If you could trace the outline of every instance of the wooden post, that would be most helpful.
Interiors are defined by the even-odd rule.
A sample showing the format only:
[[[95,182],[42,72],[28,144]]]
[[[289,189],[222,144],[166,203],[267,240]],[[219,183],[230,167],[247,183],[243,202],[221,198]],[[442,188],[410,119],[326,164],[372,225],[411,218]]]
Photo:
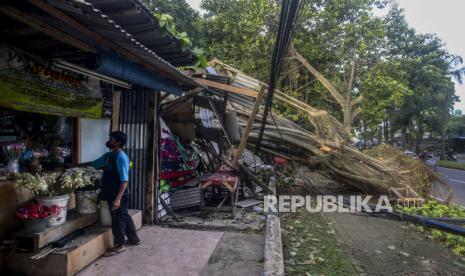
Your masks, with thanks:
[[[158,102],[159,96],[158,91],[154,91],[149,94],[148,113],[149,118],[148,123],[148,132],[147,163],[147,172],[146,195],[145,218],[145,224],[153,224],[155,217],[155,190],[156,186],[155,183],[157,178],[158,170],[157,158],[156,157],[158,153],[157,123],[158,119]]]
[[[113,131],[117,131],[119,128],[119,120],[121,101],[121,92],[119,91],[113,91],[113,101],[112,120],[112,125],[111,130]]]
[[[245,129],[239,146],[234,156],[233,164],[236,165],[244,150],[246,145],[249,134],[250,131],[255,119],[257,113],[258,113],[260,105],[261,105],[261,99],[265,93],[266,87],[262,86],[257,96],[254,106],[247,124]]]

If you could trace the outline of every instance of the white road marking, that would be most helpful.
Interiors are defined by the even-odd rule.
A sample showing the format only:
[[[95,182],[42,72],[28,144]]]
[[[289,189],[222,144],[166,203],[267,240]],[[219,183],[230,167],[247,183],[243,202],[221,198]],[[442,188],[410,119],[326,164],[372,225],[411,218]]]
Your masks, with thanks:
[[[463,183],[465,184],[465,181],[453,179],[448,179],[448,180],[456,182]]]

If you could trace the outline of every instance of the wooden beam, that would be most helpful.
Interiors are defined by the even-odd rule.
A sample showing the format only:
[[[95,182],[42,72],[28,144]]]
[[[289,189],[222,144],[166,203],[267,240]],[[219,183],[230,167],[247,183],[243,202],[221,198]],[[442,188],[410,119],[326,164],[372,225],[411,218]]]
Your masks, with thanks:
[[[233,93],[247,96],[255,98],[257,97],[258,93],[250,89],[237,87],[216,82],[204,79],[198,78],[194,78],[195,81],[206,86],[214,88]]]
[[[241,157],[246,145],[249,134],[255,120],[255,118],[259,110],[261,104],[261,100],[266,90],[266,86],[262,86],[255,101],[255,103],[245,129],[238,148],[236,152],[232,163],[235,165]]]
[[[37,18],[13,7],[4,5],[0,5],[0,12],[30,27],[46,34],[57,40],[70,45],[78,49],[88,52],[96,53],[96,49],[86,43],[81,41],[66,33],[51,26]]]

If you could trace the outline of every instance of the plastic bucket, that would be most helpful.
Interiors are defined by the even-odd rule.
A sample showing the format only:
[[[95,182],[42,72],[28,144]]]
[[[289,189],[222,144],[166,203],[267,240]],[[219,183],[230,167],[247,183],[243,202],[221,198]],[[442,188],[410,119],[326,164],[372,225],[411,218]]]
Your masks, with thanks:
[[[49,223],[50,226],[57,226],[65,223],[66,222],[67,214],[67,207],[70,196],[68,195],[62,195],[64,196],[48,197],[38,197],[37,199],[38,203],[49,207],[56,205],[58,206],[60,211],[61,211],[59,215],[55,216],[52,216]]]
[[[99,211],[100,215],[100,222],[102,226],[111,226],[112,221],[111,216],[109,205],[107,201],[102,201],[104,200],[100,201],[100,207]]]
[[[50,217],[39,219],[29,220],[25,220],[23,221],[24,225],[24,231],[29,234],[32,234],[41,232],[45,230],[49,225],[51,217],[49,216]]]
[[[75,192],[76,200],[77,211],[82,214],[87,214],[96,213],[97,211],[98,191],[94,190],[96,191],[77,191]]]

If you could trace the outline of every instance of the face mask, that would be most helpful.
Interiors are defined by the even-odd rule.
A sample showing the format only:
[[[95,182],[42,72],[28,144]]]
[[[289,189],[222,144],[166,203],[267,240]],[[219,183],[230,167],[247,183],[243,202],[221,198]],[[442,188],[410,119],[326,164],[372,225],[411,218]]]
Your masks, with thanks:
[[[106,142],[106,147],[110,149],[112,149],[116,146],[113,144],[109,141]]]

